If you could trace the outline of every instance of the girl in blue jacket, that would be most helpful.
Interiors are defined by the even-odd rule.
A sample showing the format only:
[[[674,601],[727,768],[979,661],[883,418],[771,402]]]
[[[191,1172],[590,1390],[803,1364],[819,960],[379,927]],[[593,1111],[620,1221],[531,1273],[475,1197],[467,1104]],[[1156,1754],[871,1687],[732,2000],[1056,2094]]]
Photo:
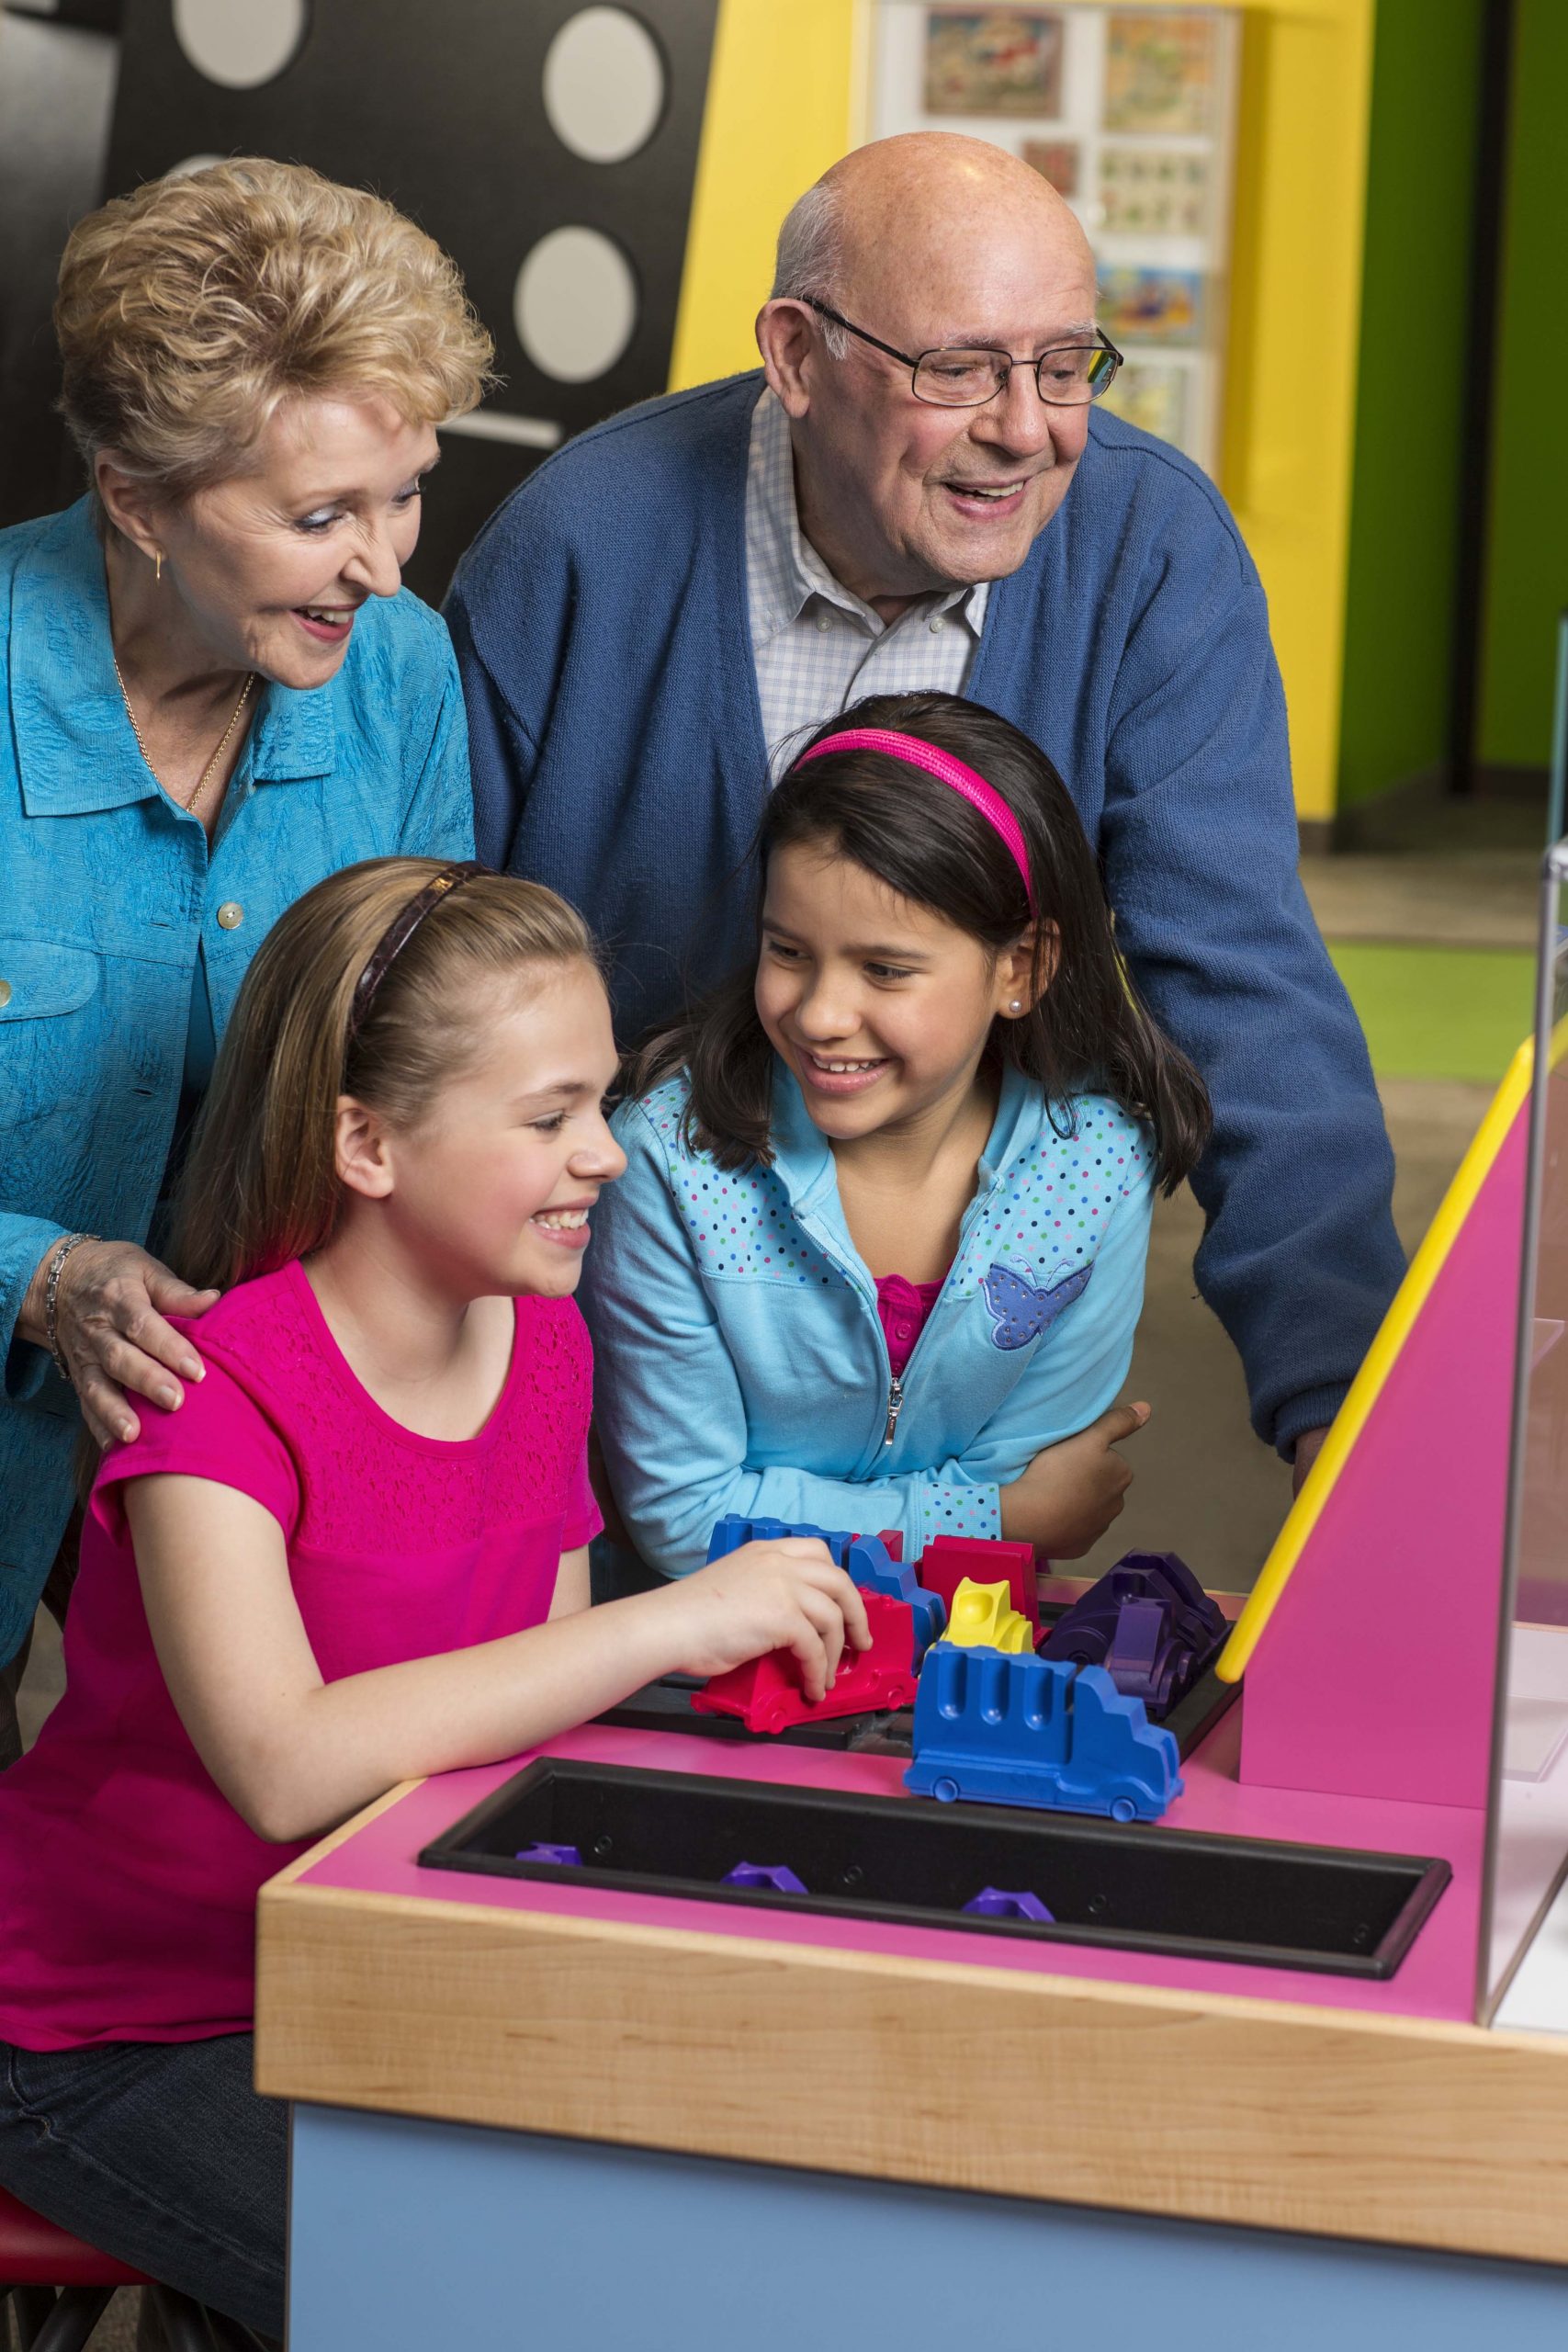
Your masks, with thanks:
[[[637,1056],[615,1130],[629,1164],[600,1205],[581,1300],[596,1342],[596,1430],[627,1536],[649,1566],[674,1577],[703,1564],[713,1522],[726,1514],[902,1534],[907,1559],[941,1533],[1025,1541],[1064,1558],[1085,1552],[1115,1516],[1131,1473],[1111,1448],[1147,1419],[1146,1405],[1111,1408],[1127,1372],[1141,1301],[1153,1185],[1173,1190],[1202,1150],[1210,1114],[1201,1080],[1140,1004],[1120,959],[1095,859],[1066,788],[1045,755],[1001,717],[953,695],[929,693],[870,698],[818,731],[769,799],[759,833],[760,940],[756,964]]]

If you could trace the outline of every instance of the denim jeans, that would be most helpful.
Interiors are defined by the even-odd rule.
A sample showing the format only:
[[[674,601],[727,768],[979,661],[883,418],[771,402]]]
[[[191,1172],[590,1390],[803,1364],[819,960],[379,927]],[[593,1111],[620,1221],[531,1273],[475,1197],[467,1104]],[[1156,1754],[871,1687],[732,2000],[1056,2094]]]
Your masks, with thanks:
[[[121,2042],[51,2053],[31,2052],[0,2041],[0,2183],[31,2209],[118,2259],[272,2337],[284,2335],[288,2109],[252,2087],[253,2037],[247,2034],[169,2044]]]

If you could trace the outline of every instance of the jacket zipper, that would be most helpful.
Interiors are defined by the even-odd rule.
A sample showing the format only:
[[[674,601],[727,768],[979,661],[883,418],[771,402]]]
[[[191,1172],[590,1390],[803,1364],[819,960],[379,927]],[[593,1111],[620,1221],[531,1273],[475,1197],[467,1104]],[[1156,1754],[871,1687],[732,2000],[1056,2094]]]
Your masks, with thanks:
[[[897,1375],[891,1375],[889,1385],[886,1428],[882,1443],[885,1450],[893,1444],[897,1424],[903,1403],[903,1381]]]

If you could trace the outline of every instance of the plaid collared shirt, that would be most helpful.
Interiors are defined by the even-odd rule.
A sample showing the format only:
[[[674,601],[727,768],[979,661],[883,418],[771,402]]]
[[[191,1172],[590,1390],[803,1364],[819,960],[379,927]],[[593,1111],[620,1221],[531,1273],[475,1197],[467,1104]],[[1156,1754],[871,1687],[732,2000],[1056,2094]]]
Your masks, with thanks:
[[[765,387],[757,403],[750,430],[746,508],[750,629],[772,779],[776,782],[803,734],[863,695],[919,690],[963,691],[982,628],[989,586],[986,582],[917,598],[891,625],[838,582],[801,533],[796,506],[788,416],[774,394]]]

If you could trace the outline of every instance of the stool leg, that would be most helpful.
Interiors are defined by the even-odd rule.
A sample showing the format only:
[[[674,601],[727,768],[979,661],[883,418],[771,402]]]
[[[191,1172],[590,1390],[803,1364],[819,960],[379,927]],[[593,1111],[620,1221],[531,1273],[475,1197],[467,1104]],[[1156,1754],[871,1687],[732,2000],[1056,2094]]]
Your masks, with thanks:
[[[114,2291],[112,2287],[93,2288],[78,2287],[62,2290],[25,2352],[83,2352]]]
[[[161,2352],[213,2352],[212,2338],[201,2306],[179,2291],[159,2283],[143,2289],[143,2326]]]
[[[225,2314],[202,2306],[180,2291],[161,2283],[143,2290],[142,2317],[138,2337],[138,2352],[282,2352],[282,2348]]]
[[[20,2352],[31,2352],[38,2334],[53,2311],[55,2301],[54,2290],[43,2286],[17,2285],[10,2290],[11,2308],[15,2312]]]

